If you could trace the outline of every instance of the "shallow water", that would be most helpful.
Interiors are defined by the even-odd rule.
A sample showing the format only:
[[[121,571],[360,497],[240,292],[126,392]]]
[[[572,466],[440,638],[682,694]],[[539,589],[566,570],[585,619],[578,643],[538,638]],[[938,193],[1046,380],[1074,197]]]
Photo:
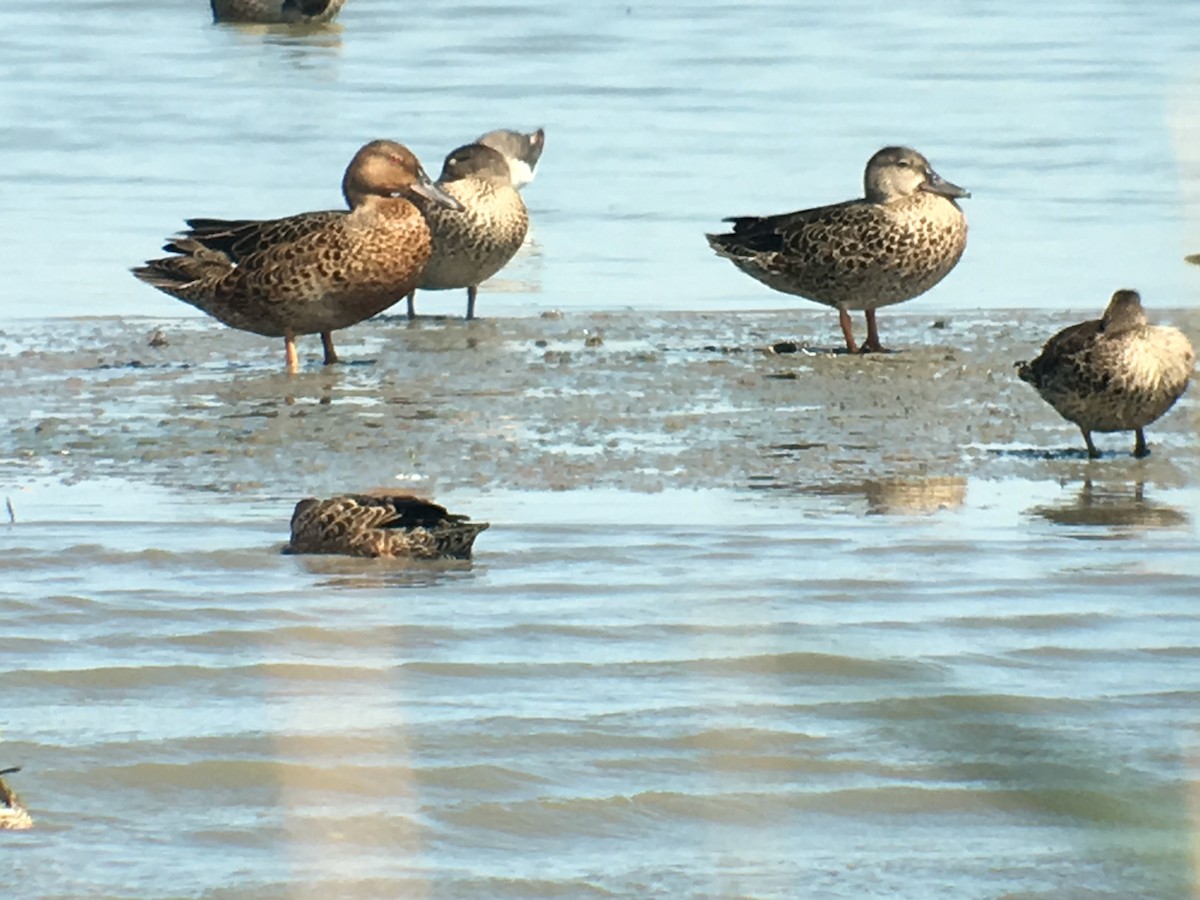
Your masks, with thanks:
[[[1170,2],[923,4],[920,13],[876,4],[440,5],[400,13],[384,0],[351,0],[337,28],[307,32],[211,27],[203,0],[66,2],[0,8],[0,192],[0,386],[6,425],[0,436],[0,608],[0,761],[39,822],[34,832],[0,834],[6,885],[35,897],[1176,897],[1200,894],[1194,863],[1200,506],[1200,404],[1192,392],[1148,432],[1153,456],[1132,460],[1130,435],[1099,435],[1102,460],[1086,460],[1079,435],[1011,374],[1057,328],[1098,312],[1116,286],[1140,287],[1153,314],[1200,339],[1200,272],[1179,259],[1200,249],[1200,7]],[[279,343],[222,329],[127,275],[187,215],[267,216],[335,205],[344,162],[369,137],[399,137],[435,171],[446,150],[494,126],[548,129],[539,178],[525,190],[535,230],[520,258],[480,293],[481,322],[385,317],[338,334],[345,366],[322,369],[307,338],[299,377],[283,378]],[[726,214],[788,210],[854,195],[868,154],[894,140],[924,149],[944,176],[970,188],[971,244],[960,268],[928,295],[879,316],[889,356],[846,357],[832,312],[778,298],[711,255],[700,235]],[[491,525],[471,563],[429,566],[279,555],[293,503],[302,496],[375,486],[414,488]],[[422,312],[460,313],[462,296],[422,294]]]
[[[827,352],[835,316],[588,313],[482,322],[388,320],[344,333],[344,366],[281,377],[276,342],[179,321],[151,348],[151,320],[23,322],[4,330],[0,374],[12,419],[0,445],[0,473],[15,520],[0,531],[3,762],[26,765],[13,780],[40,819],[38,831],[10,836],[13,878],[39,895],[261,896],[796,896],[947,896],[1184,896],[1193,884],[1187,792],[1195,789],[1195,657],[1200,654],[1197,403],[1189,396],[1150,430],[1152,457],[1132,460],[1128,435],[1102,436],[1103,460],[1086,461],[1078,434],[1011,377],[1011,357],[1033,351],[1055,315],[888,316],[886,335],[905,352],[862,358]],[[432,490],[452,508],[490,522],[471,564],[420,566],[279,555],[292,505],[300,495],[377,484]],[[802,344],[798,354],[765,351],[782,336]],[[1195,313],[1166,312],[1194,334]]]
[[[1117,286],[1138,287],[1152,305],[1183,306],[1200,298],[1200,273],[1180,261],[1200,245],[1200,6],[1171,0],[965,3],[932,0],[916,8],[849,1],[832,10],[819,3],[571,5],[535,0],[498,6],[437,5],[401,12],[387,0],[353,0],[334,29],[305,33],[210,26],[204,0],[64,0],[53,6],[8,4],[0,13],[0,101],[8,124],[0,139],[2,315],[189,314],[187,307],[133,280],[125,270],[153,254],[185,216],[266,217],[340,205],[340,173],[359,144],[382,135],[404,140],[434,172],[448,150],[493,127],[547,128],[547,147],[537,180],[525,190],[540,253],[504,275],[514,294],[483,288],[481,315],[511,315],[544,308],[725,310],[778,304],[775,296],[711,254],[701,235],[728,215],[785,211],[854,197],[866,158],[886,143],[905,142],[925,151],[944,177],[970,188],[971,243],[960,269],[918,303],[925,309],[1100,307]],[[459,311],[458,292],[422,301],[427,312]]]
[[[969,481],[959,506],[938,515],[864,515],[860,497],[671,490],[651,496],[618,492],[448,494],[451,502],[493,522],[472,565],[408,569],[363,562],[282,557],[277,552],[286,505],[259,497],[231,500],[101,482],[64,488],[37,484],[20,496],[4,559],[5,757],[27,763],[20,783],[40,817],[40,831],[8,836],[11,877],[39,896],[161,895],[252,896],[793,896],[801,883],[815,896],[1180,896],[1187,892],[1189,825],[1182,785],[1193,779],[1196,634],[1195,489],[1112,496],[1111,523],[1072,519],[1082,491],[1050,484]]]

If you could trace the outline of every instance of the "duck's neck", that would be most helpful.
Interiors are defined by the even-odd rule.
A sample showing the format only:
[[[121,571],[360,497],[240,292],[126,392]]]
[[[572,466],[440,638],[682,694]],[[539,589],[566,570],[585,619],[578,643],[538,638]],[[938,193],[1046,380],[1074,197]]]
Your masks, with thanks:
[[[343,183],[343,196],[349,209],[356,209],[368,203],[372,198],[381,199],[378,195],[364,190],[352,182],[348,180]]]
[[[1102,320],[1102,330],[1108,334],[1119,333],[1135,329],[1148,324],[1148,320],[1140,306],[1130,306],[1121,307],[1115,310],[1106,310]]]
[[[347,194],[346,199],[352,213],[360,220],[377,216],[394,216],[398,214],[403,215],[406,208],[411,206],[405,198],[371,193],[369,194]]]

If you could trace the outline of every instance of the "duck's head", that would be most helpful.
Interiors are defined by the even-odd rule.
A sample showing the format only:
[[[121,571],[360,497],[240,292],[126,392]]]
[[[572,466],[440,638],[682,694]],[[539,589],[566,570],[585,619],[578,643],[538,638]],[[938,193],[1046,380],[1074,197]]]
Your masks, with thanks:
[[[865,195],[868,200],[879,203],[892,201],[924,191],[942,196],[952,200],[970,197],[969,192],[958,186],[945,180],[933,170],[927,159],[915,150],[903,147],[885,147],[874,154],[867,164],[864,179]]]
[[[445,159],[439,180],[442,184],[468,178],[472,178],[498,185],[508,185],[510,181],[510,172],[508,163],[503,154],[491,147],[478,143],[474,143],[459,147],[451,152]]]
[[[1148,321],[1142,306],[1139,293],[1135,290],[1121,289],[1114,293],[1101,319],[1100,330],[1106,333],[1115,333],[1145,325]]]
[[[519,189],[533,180],[536,168],[545,145],[545,130],[539,127],[535,132],[527,133],[506,129],[494,130],[479,137],[476,142],[490,147],[500,152],[505,158],[510,170],[513,186]]]
[[[346,170],[343,181],[343,193],[350,208],[358,207],[370,197],[417,196],[442,206],[461,211],[463,207],[459,202],[436,186],[426,173],[414,154],[406,147],[394,141],[376,139],[360,148]]]

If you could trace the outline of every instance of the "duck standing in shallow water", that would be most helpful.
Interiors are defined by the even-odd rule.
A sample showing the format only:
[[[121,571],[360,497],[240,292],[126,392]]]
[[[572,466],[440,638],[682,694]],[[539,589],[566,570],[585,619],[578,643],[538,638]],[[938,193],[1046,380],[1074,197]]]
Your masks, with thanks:
[[[502,153],[486,145],[475,143],[458,148],[447,156],[437,184],[439,188],[459,202],[461,211],[430,204],[421,205],[432,235],[432,252],[416,287],[423,290],[467,289],[466,320],[474,319],[478,285],[499,272],[520,249],[528,229],[528,217],[525,205],[513,183],[508,163]],[[408,318],[415,318],[415,290],[408,295]]]
[[[17,796],[5,782],[2,776],[21,771],[19,767],[0,769],[0,830],[26,830],[32,828],[34,823],[32,818]]]
[[[706,235],[715,253],[732,261],[738,268],[775,290],[794,294],[837,309],[848,352],[883,352],[874,315],[877,308],[909,300],[932,288],[954,268],[966,247],[967,221],[955,200],[971,196],[967,191],[942,179],[919,152],[904,147],[885,147],[867,161],[864,198],[823,207],[764,217],[734,217],[723,220],[735,223],[732,233]],[[860,347],[855,344],[849,310],[865,310],[868,335]]]
[[[510,177],[513,187],[519,190],[534,180],[536,168],[545,145],[545,130],[539,127],[535,132],[527,133],[506,129],[500,129],[488,132],[476,139],[475,143],[482,144],[498,151],[504,156],[510,170]]]
[[[342,188],[349,210],[311,212],[274,220],[187,219],[188,229],[163,247],[177,256],[153,260],[132,270],[137,278],[198,308],[231,327],[284,340],[288,374],[298,371],[295,335],[320,333],[327,365],[338,361],[331,333],[369,318],[390,306],[413,289],[431,253],[430,233],[423,214],[410,200],[416,195],[425,199],[427,208],[461,209],[461,204],[433,184],[409,149],[390,140],[367,143],[356,154],[345,173]]]
[[[1046,342],[1041,354],[1031,362],[1017,362],[1018,377],[1029,384],[1066,419],[1080,426],[1090,458],[1099,457],[1090,432],[1136,431],[1134,456],[1141,458],[1149,454],[1143,429],[1167,412],[1186,389],[1195,361],[1194,349],[1185,335],[1176,328],[1149,325],[1136,290],[1119,290],[1115,292],[1101,319],[1083,322],[1060,331]]]
[[[359,557],[434,559],[470,559],[474,540],[490,524],[483,522],[471,522],[468,517],[449,513],[444,507],[411,495],[381,491],[341,496],[323,500],[309,497],[296,504],[291,523],[291,539],[284,552],[294,554],[338,554]]]
[[[259,24],[324,24],[332,21],[343,7],[345,0],[210,0],[214,21]]]

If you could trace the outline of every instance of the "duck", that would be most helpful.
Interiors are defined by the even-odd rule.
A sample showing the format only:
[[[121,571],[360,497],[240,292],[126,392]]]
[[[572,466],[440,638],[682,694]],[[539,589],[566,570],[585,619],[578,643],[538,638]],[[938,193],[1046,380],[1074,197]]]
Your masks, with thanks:
[[[540,127],[534,131],[528,133],[507,129],[499,129],[488,132],[478,137],[474,142],[493,148],[503,155],[509,167],[513,187],[519,190],[534,180],[536,168],[545,145],[545,131]]]
[[[13,767],[0,770],[0,830],[26,830],[32,828],[34,823],[32,818],[14,791],[7,785],[2,776],[13,774],[20,771],[20,767]]]
[[[476,536],[490,526],[485,522],[472,522],[467,516],[449,513],[445,507],[414,495],[383,490],[341,495],[325,499],[305,498],[297,503],[291,521],[291,538],[283,552],[291,554],[336,554],[366,558],[470,559]]]
[[[331,22],[343,7],[345,0],[210,0],[214,21],[259,24],[323,24]]]
[[[1143,429],[1166,413],[1185,391],[1195,364],[1195,352],[1188,338],[1178,328],[1150,325],[1137,290],[1116,290],[1102,316],[1065,328],[1049,339],[1036,359],[1015,363],[1018,377],[1032,386],[1062,417],[1080,427],[1090,459],[1100,456],[1093,442],[1092,432],[1135,431],[1134,457],[1142,458],[1150,454]]]
[[[478,286],[501,270],[519,250],[527,233],[529,221],[526,207],[513,183],[508,162],[502,153],[484,144],[472,143],[452,150],[446,158],[436,186],[459,202],[461,209],[456,210],[433,204],[422,205],[432,236],[432,252],[415,288],[424,290],[467,289],[466,320],[474,319]],[[414,288],[407,296],[408,319],[416,317]]]
[[[970,196],[969,192],[937,175],[925,156],[908,147],[890,146],[878,150],[865,165],[863,198],[779,215],[730,217],[723,220],[734,224],[732,232],[706,235],[710,248],[741,270],[774,290],[798,296],[837,309],[847,352],[883,352],[875,318],[876,309],[916,298],[937,284],[958,264],[967,243],[967,221],[957,201]],[[856,345],[849,313],[852,309],[865,311],[867,340]]]
[[[138,279],[207,313],[229,327],[271,337],[284,337],[286,372],[295,374],[299,367],[295,336],[305,334],[321,334],[326,365],[338,362],[331,332],[363,321],[386,309],[414,289],[432,250],[432,240],[425,216],[412,200],[423,197],[426,209],[443,207],[461,212],[463,205],[432,182],[411,150],[392,140],[374,140],[359,149],[344,173],[342,189],[348,209],[304,213],[274,220],[187,219],[187,228],[163,246],[174,256],[151,260],[131,270]]]

